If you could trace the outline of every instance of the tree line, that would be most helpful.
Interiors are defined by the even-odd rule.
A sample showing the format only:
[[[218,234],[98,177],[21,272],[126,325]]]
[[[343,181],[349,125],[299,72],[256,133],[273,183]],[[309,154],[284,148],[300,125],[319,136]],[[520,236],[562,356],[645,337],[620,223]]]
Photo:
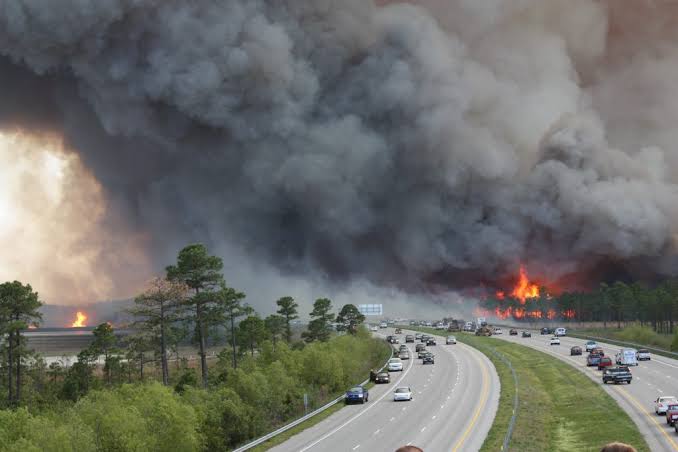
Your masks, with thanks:
[[[57,362],[47,365],[43,358],[28,348],[24,333],[31,326],[39,326],[41,300],[31,286],[16,282],[0,284],[0,390],[1,420],[5,419],[10,427],[0,426],[0,444],[22,445],[27,438],[40,450],[40,439],[18,425],[49,424],[53,434],[74,434],[76,418],[83,423],[87,438],[94,436],[95,450],[120,450],[118,441],[130,432],[101,429],[108,412],[95,406],[103,399],[112,407],[136,406],[137,413],[144,413],[147,401],[142,396],[147,387],[152,397],[165,400],[180,413],[187,413],[191,431],[187,447],[174,450],[227,450],[304,413],[304,393],[312,408],[322,404],[350,385],[362,380],[373,366],[381,363],[389,351],[383,342],[372,338],[361,326],[365,318],[353,304],[346,304],[335,314],[330,298],[319,298],[314,302],[308,325],[303,329],[294,322],[299,319],[299,305],[293,297],[285,296],[275,301],[275,313],[263,318],[246,302],[245,294],[225,284],[222,259],[210,255],[205,245],[188,245],[179,252],[176,263],[167,267],[165,273],[149,282],[145,290],[136,297],[129,311],[133,319],[131,335],[119,336],[111,324],[103,323],[94,328],[92,342],[77,355],[77,360],[70,366]],[[194,366],[179,350],[192,344],[197,349],[198,361]],[[150,425],[148,431],[138,435],[138,441],[163,443]],[[71,414],[62,419],[54,414],[65,409]],[[85,419],[80,413],[89,413],[92,417]],[[155,384],[164,389],[147,386]]]
[[[676,320],[678,316],[678,280],[668,280],[654,286],[650,286],[639,282],[629,283],[618,281],[610,284],[602,282],[595,290],[585,291],[567,291],[557,295],[548,295],[545,288],[540,289],[540,297],[528,298],[523,302],[513,297],[499,298],[495,296],[489,297],[481,302],[481,307],[493,312],[505,313],[517,320],[533,321],[538,320],[549,320],[587,322],[601,322],[605,327],[612,325],[618,328],[637,322],[642,326],[649,326],[658,333],[673,334]]]

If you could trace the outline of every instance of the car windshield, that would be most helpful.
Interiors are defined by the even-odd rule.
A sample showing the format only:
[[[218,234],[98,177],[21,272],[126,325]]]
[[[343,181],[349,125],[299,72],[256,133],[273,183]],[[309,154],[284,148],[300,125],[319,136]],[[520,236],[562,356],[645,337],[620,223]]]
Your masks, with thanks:
[[[382,372],[377,375],[380,377],[387,377],[390,375],[386,372]]]
[[[668,410],[672,411],[674,410],[678,410],[678,405],[674,404],[672,404],[668,406]]]
[[[362,393],[363,389],[362,387],[354,387],[349,390],[349,392],[356,393]]]
[[[677,401],[675,397],[661,397],[659,400],[660,403],[669,403]]]
[[[389,360],[389,363],[399,363],[401,362],[399,358],[393,358]]]
[[[410,392],[409,388],[399,388],[394,392],[399,393],[406,393]]]
[[[647,354],[649,354],[649,351],[644,349],[640,349],[639,351],[638,349],[638,353]]]

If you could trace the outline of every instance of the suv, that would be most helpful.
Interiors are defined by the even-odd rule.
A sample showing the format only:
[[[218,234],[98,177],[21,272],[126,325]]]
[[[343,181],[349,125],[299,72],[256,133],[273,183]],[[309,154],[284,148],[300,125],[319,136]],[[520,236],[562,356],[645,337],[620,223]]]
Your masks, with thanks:
[[[628,367],[609,367],[603,370],[602,379],[604,384],[611,382],[615,384],[626,382],[630,384],[632,380],[632,376],[630,371],[629,371]],[[678,415],[678,411],[676,414]]]
[[[353,402],[358,402],[362,404],[366,403],[368,400],[368,390],[362,386],[356,386],[347,391],[345,395],[345,403],[349,404]]]
[[[412,335],[406,335],[405,342],[408,343],[414,343],[415,339],[416,338]]]
[[[637,352],[637,361],[647,360],[651,360],[650,353],[647,349],[639,349]]]

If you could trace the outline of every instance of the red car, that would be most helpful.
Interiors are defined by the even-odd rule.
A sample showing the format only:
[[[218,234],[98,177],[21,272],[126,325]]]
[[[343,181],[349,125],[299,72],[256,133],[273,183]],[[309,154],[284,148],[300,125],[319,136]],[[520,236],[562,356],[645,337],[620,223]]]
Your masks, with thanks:
[[[675,424],[678,419],[678,404],[671,404],[667,407],[666,416],[666,423],[672,426]]]
[[[604,368],[609,367],[613,365],[612,360],[610,357],[601,357],[600,361],[598,363],[598,367],[597,365],[598,370],[603,370]]]

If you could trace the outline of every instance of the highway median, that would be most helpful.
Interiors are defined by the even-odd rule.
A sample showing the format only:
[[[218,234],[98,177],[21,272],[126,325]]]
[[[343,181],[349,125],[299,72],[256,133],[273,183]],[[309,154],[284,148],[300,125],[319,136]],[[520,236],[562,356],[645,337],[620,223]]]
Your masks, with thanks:
[[[501,392],[498,410],[492,427],[480,451],[501,451],[513,416],[514,398],[517,390],[519,402],[515,418],[515,425],[508,441],[508,450],[533,451],[597,451],[606,443],[618,441],[633,445],[638,451],[650,451],[648,445],[631,419],[605,391],[575,368],[549,355],[524,346],[488,337],[478,337],[470,334],[457,332],[448,334],[455,335],[458,341],[473,347],[485,354],[494,364],[501,382]],[[419,331],[445,336],[446,332],[429,328],[407,327]],[[508,364],[513,365],[517,378],[517,388]]]

